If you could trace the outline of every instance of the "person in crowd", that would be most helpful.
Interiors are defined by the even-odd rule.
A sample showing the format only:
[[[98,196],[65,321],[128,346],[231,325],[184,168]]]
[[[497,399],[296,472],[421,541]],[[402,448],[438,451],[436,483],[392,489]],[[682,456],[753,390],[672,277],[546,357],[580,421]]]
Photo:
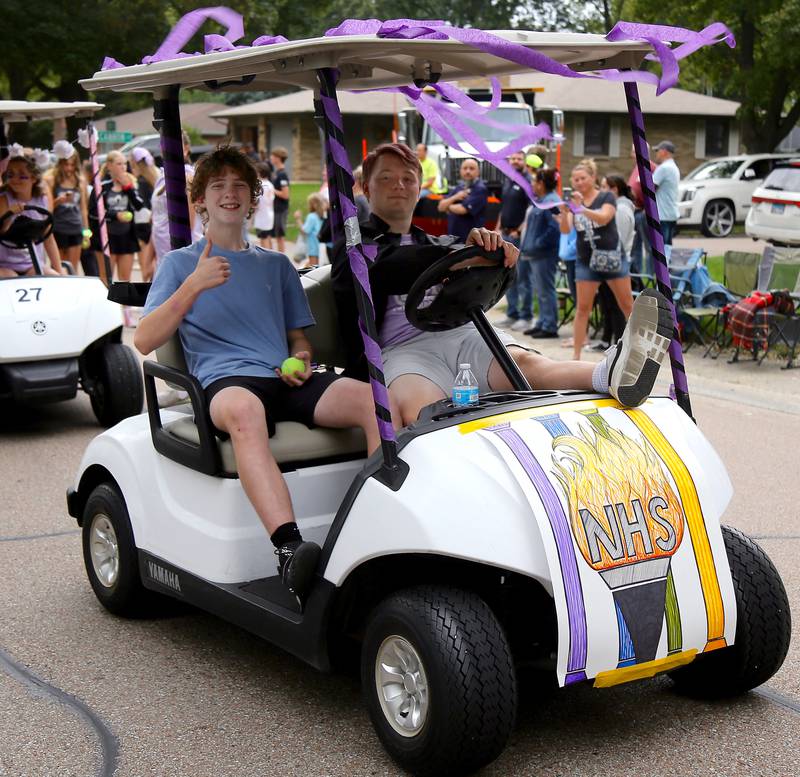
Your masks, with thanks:
[[[261,247],[268,250],[272,250],[272,241],[271,232],[274,226],[274,210],[275,190],[271,181],[272,171],[271,165],[266,162],[257,162],[256,166],[259,176],[262,191],[253,215],[253,226]]]
[[[144,204],[136,188],[136,178],[127,170],[127,161],[121,151],[111,150],[101,171],[102,187],[102,195],[106,211],[106,216],[112,277],[106,278],[101,246],[99,225],[97,221],[96,204],[93,210],[90,206],[90,222],[93,222],[92,231],[92,243],[94,250],[101,253],[99,258],[101,278],[107,285],[111,283],[115,273],[120,281],[130,282],[134,256],[139,249],[134,220],[134,212],[142,208]]]
[[[148,281],[152,278],[153,272],[154,252],[151,238],[152,232],[152,203],[154,191],[162,172],[156,165],[152,154],[146,149],[142,147],[135,147],[131,153],[130,166],[137,183],[137,190],[144,206],[134,212],[134,229],[139,246],[139,263],[143,280]]]
[[[382,350],[384,377],[404,425],[416,421],[420,408],[449,396],[460,362],[470,362],[481,392],[511,390],[510,382],[472,322],[445,332],[428,332],[415,328],[405,315],[406,295],[425,269],[452,250],[456,237],[434,238],[411,224],[419,194],[422,172],[415,152],[401,144],[384,144],[375,148],[363,161],[364,186],[373,214],[360,228],[363,241],[377,250],[369,271],[379,344]],[[649,394],[658,371],[645,367],[659,364],[667,349],[673,322],[664,322],[658,293],[651,290],[638,298],[636,315],[620,347],[613,347],[598,364],[555,361],[517,345],[512,336],[496,329],[496,333],[534,389],[579,389],[609,392],[629,406],[641,403]],[[355,287],[344,240],[338,240],[333,252],[332,281],[343,345],[348,355],[345,374],[368,381],[367,362],[358,321]],[[479,245],[490,251],[502,249],[506,266],[515,266],[520,251],[493,231],[475,227],[467,237],[467,244]]]
[[[635,222],[634,207],[628,185],[621,176],[612,174],[604,177],[601,182],[601,191],[609,191],[616,197],[616,211],[615,220],[621,249],[625,257],[630,259],[635,233]],[[598,297],[603,323],[603,329],[600,341],[591,347],[593,350],[604,351],[613,343],[618,341],[624,331],[626,320],[608,284],[603,281],[598,290]]]
[[[378,448],[380,441],[370,386],[329,372],[311,372],[312,352],[304,329],[315,324],[298,276],[288,257],[242,241],[242,227],[259,198],[259,175],[252,160],[234,148],[223,147],[199,159],[192,184],[192,202],[206,226],[206,237],[190,246],[169,252],[159,266],[133,343],[146,355],[179,333],[190,371],[202,384],[212,421],[219,435],[231,437],[241,485],[273,542],[281,581],[302,600],[312,583],[321,548],[314,543],[304,541],[296,523],[288,489],[270,447],[269,437],[276,421],[292,420],[307,424],[340,428],[359,426],[365,431],[369,453]],[[304,367],[284,375],[279,368],[291,353]]]
[[[647,230],[647,224],[644,206],[644,196],[638,166],[636,162],[636,148],[632,144],[630,156],[634,164],[627,182],[635,209],[634,213],[636,228],[632,248],[630,253],[632,273],[647,275],[652,273],[651,247]],[[650,160],[651,174],[657,166]]]
[[[522,331],[531,327],[533,303],[532,294],[531,265],[523,254],[517,265],[516,278],[506,293],[507,309],[506,318],[498,324],[502,328],[508,328],[514,331]],[[505,241],[509,242],[516,247],[520,247],[520,237],[529,204],[528,195],[521,185],[507,177],[503,183],[501,198],[501,209],[496,229]],[[530,182],[531,178],[526,169],[525,156],[522,152],[513,152],[507,159],[512,168]]]
[[[308,214],[303,221],[302,211],[298,210],[294,213],[296,224],[306,243],[307,267],[318,267],[320,250],[319,234],[327,211],[326,202],[319,193],[312,193],[307,199]]]
[[[275,238],[277,251],[285,253],[285,239],[290,193],[290,181],[286,167],[286,161],[288,157],[288,151],[284,148],[278,146],[270,150],[270,162],[274,171],[272,181],[274,189],[274,225],[270,236]]]
[[[587,333],[589,317],[598,288],[604,280],[611,290],[626,320],[630,317],[633,306],[628,260],[619,252],[619,237],[615,222],[616,210],[616,200],[612,192],[602,192],[598,189],[597,170],[594,160],[584,159],[573,168],[571,178],[572,187],[571,202],[579,210],[575,214],[565,205],[561,206],[560,229],[565,235],[574,227],[577,232],[577,249],[576,280],[577,296],[573,340],[573,358],[579,361]],[[617,268],[608,270],[592,268],[593,255],[597,261],[601,256],[598,252],[606,252],[606,265],[616,252]]]
[[[52,212],[52,204],[47,186],[43,183],[41,171],[33,159],[23,156],[14,156],[9,159],[2,175],[2,185],[0,185],[0,235],[5,234],[20,215],[33,219],[45,219],[44,213],[24,209],[29,205]],[[27,247],[13,248],[0,244],[0,278],[11,278],[37,274]],[[63,273],[59,250],[54,236],[50,234],[45,241],[35,246],[35,252],[41,272],[47,275],[58,275]],[[50,267],[45,263],[45,255],[50,259]]]
[[[670,140],[664,140],[654,147],[656,157],[657,167],[653,173],[653,182],[655,187],[656,203],[658,209],[664,244],[671,245],[679,216],[678,201],[679,196],[678,187],[681,177],[680,171],[674,159],[676,148]]]
[[[356,206],[359,223],[366,220],[369,216],[370,212],[369,202],[364,193],[363,188],[363,171],[360,165],[353,170],[354,183],[353,188],[354,202]]]
[[[559,236],[559,245],[558,252],[559,258],[564,264],[565,273],[574,311],[577,301],[577,291],[575,277],[575,269],[577,258],[577,233],[573,226],[568,233],[561,232]],[[572,348],[574,344],[574,340],[571,336],[560,343],[562,348]]]
[[[533,286],[538,304],[539,316],[534,326],[524,331],[524,334],[541,339],[558,337],[558,303],[555,283],[558,266],[558,254],[560,229],[556,207],[544,207],[551,203],[558,203],[560,199],[557,194],[558,174],[554,169],[538,169],[533,184],[535,204],[529,207],[521,240],[521,254],[518,266],[524,262],[529,262],[532,269]]]
[[[54,144],[53,153],[56,158],[56,164],[42,177],[53,205],[53,232],[62,262],[68,262],[77,273],[80,264],[81,250],[84,239],[83,230],[88,228],[88,213],[85,183],[82,176],[79,156],[73,145],[68,140],[59,140]]]
[[[485,184],[480,178],[480,169],[478,161],[473,158],[466,158],[462,163],[460,169],[461,183],[447,194],[438,204],[438,211],[447,214],[447,232],[464,242],[472,229],[482,227],[484,223],[486,206],[488,201],[488,190]]]
[[[423,179],[420,194],[420,198],[426,197],[433,193],[439,193],[439,188],[437,184],[439,177],[439,168],[435,161],[428,156],[427,144],[419,143],[416,147],[416,153],[421,165]]]

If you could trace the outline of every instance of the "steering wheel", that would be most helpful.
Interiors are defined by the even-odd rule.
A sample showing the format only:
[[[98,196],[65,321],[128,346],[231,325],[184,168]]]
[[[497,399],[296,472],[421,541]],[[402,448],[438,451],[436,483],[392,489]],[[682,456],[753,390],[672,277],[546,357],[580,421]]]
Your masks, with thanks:
[[[502,248],[490,252],[478,245],[471,245],[452,252],[430,265],[417,279],[408,293],[405,309],[406,316],[411,324],[419,329],[427,331],[444,331],[458,327],[472,320],[469,312],[478,306],[484,311],[494,306],[512,283],[515,269],[503,266],[505,255]],[[429,305],[421,306],[430,287],[441,286]],[[455,267],[466,260],[466,267]]]
[[[53,223],[52,213],[46,209],[33,205],[26,205],[23,210],[16,218],[6,232],[0,234],[0,244],[10,248],[23,248],[44,242],[52,233]],[[24,215],[25,210],[43,214],[44,218],[34,218]],[[12,215],[8,210],[0,220],[0,224]]]

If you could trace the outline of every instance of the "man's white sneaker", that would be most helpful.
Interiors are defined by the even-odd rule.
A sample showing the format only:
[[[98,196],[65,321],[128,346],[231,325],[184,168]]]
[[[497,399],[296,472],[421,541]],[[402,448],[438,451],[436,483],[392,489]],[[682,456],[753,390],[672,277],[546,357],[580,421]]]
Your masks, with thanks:
[[[532,320],[528,319],[519,319],[508,327],[511,331],[524,331],[532,327]]]
[[[165,408],[186,402],[188,399],[188,393],[181,390],[171,388],[158,394],[158,404],[160,408]]]
[[[654,289],[647,288],[643,290],[635,300],[632,312],[620,341],[609,349],[605,356],[608,372],[609,393],[622,404],[631,407],[636,407],[648,398],[656,380],[660,366],[668,350],[673,335],[674,321],[671,306],[665,297]]]
[[[509,317],[505,317],[505,318],[495,324],[497,327],[503,329],[507,329],[511,328],[514,323],[516,323],[517,319],[513,319]]]

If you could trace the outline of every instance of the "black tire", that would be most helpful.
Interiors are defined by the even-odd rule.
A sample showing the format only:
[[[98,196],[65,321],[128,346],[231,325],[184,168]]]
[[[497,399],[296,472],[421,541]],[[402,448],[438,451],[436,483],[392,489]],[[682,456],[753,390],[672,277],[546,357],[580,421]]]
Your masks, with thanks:
[[[670,675],[680,693],[699,698],[718,698],[742,694],[764,683],[779,670],[787,654],[791,633],[791,617],[787,595],[779,574],[766,553],[752,540],[740,531],[730,527],[723,527],[722,531],[732,575],[737,605],[737,623],[734,645],[700,655],[690,664],[674,671]]]
[[[701,223],[701,231],[704,236],[716,238],[728,237],[732,233],[735,222],[735,209],[733,203],[727,200],[718,199],[709,201],[704,208]]]
[[[90,394],[92,408],[99,423],[105,427],[110,427],[126,418],[140,413],[143,406],[144,391],[140,365],[138,359],[129,347],[121,343],[104,343],[100,357],[94,362],[97,366],[97,374],[92,376],[92,383]]]
[[[385,748],[399,764],[420,777],[468,774],[495,759],[504,749],[514,725],[517,702],[516,678],[510,649],[502,627],[487,604],[477,595],[463,590],[431,586],[411,589],[393,594],[377,606],[370,617],[363,642],[361,664],[362,685],[371,720]],[[416,652],[427,679],[427,713],[417,732],[405,736],[394,729],[383,709],[376,679],[376,661],[382,646],[394,637],[406,641]]]
[[[83,513],[82,532],[82,544],[85,569],[93,590],[101,604],[112,613],[125,617],[143,617],[155,613],[162,598],[157,594],[144,588],[139,573],[138,553],[135,545],[127,509],[122,495],[114,484],[104,483],[96,487],[89,496]],[[101,578],[106,572],[98,572],[92,557],[92,543],[97,541],[96,529],[103,531],[105,521],[111,525],[116,543],[117,569],[113,579],[106,578],[106,583]]]

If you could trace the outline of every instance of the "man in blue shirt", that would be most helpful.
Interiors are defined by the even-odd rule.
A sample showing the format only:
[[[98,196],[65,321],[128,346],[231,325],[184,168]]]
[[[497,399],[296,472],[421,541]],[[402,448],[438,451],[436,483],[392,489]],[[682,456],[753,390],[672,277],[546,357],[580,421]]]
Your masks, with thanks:
[[[653,174],[653,180],[656,190],[656,202],[662,229],[663,240],[665,245],[671,245],[679,215],[678,202],[678,185],[680,181],[680,172],[674,160],[676,148],[672,141],[665,140],[654,147],[656,161],[658,165]]]
[[[211,420],[220,433],[230,435],[242,486],[275,545],[279,572],[286,586],[301,599],[311,584],[321,548],[314,543],[303,541],[296,523],[287,486],[269,447],[268,432],[278,420],[296,420],[311,426],[345,427],[358,426],[364,428],[370,452],[381,444],[369,385],[331,373],[311,373],[311,347],[303,328],[314,324],[298,275],[286,256],[244,243],[241,229],[260,196],[260,181],[253,162],[234,148],[222,148],[203,157],[197,164],[191,190],[192,201],[206,226],[206,238],[188,247],[169,252],[160,263],[134,341],[143,354],[157,349],[178,330],[190,372],[199,380],[206,394]],[[284,376],[279,367],[291,354],[302,362],[303,369]]]
[[[480,178],[480,170],[478,161],[473,158],[467,158],[462,163],[460,170],[461,183],[438,203],[438,211],[447,214],[448,225],[447,232],[465,242],[472,229],[484,227],[484,216],[488,199],[488,190],[485,184]]]

